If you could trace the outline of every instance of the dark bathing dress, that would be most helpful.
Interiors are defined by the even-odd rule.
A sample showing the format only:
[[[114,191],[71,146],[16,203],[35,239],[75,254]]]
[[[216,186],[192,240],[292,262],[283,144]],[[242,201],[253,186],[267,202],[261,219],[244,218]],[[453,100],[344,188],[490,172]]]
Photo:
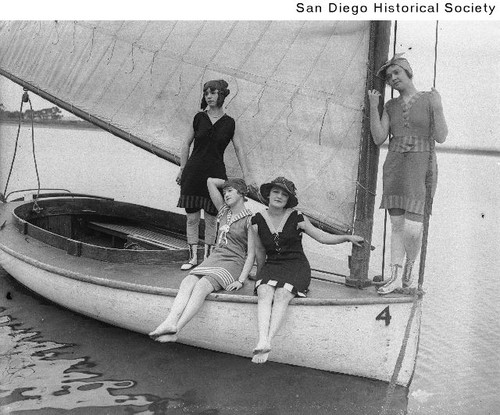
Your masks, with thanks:
[[[177,206],[185,209],[191,213],[203,209],[208,213],[212,215],[217,215],[217,211],[210,198],[207,186],[207,178],[212,177],[227,180],[226,170],[224,162],[224,152],[229,142],[233,139],[235,128],[235,122],[233,118],[225,114],[213,124],[212,123],[207,113],[204,111],[196,114],[193,121],[194,137],[194,143],[193,150],[184,168],[181,178],[181,193]]]
[[[304,253],[302,245],[302,231],[297,229],[298,224],[304,221],[303,215],[297,211],[292,209],[288,209],[284,217],[281,224],[275,229],[268,215],[267,210],[261,213],[257,213],[252,219],[252,224],[258,225],[258,234],[265,249],[267,257],[266,261],[257,278],[255,289],[262,284],[267,284],[277,288],[283,288],[289,291],[296,296],[301,297],[305,297],[311,280],[311,270],[310,265]]]
[[[429,92],[420,91],[413,95],[409,102],[405,103],[402,97],[389,100],[385,106],[390,122],[390,138],[388,152],[383,168],[383,194],[380,208],[388,209],[397,208],[410,212],[423,215],[424,209],[426,189],[425,184],[426,173],[429,165],[429,159],[432,136],[432,109]],[[437,165],[434,153],[432,163],[432,197],[435,193],[437,182]]]

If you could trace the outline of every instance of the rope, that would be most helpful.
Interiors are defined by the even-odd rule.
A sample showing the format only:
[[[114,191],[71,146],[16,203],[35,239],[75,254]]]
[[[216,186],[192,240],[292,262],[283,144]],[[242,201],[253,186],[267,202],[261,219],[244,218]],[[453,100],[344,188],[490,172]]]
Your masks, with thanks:
[[[387,229],[388,215],[388,211],[386,208],[384,211],[384,217],[383,240],[383,245],[382,262],[382,266],[381,275],[382,281],[384,280],[385,272],[385,265],[386,243]],[[393,57],[396,53],[397,33],[398,25],[398,21],[395,21],[394,26],[393,52]],[[395,89],[391,88],[391,100],[394,96],[394,90]]]
[[[433,173],[432,168],[435,155],[435,141],[433,136],[431,136],[428,166],[425,182],[426,186],[425,202],[424,207],[424,217],[423,226],[422,245],[421,250],[419,270],[418,289],[421,290],[423,285],[425,265],[428,241],[428,232],[433,200],[432,195],[432,185]],[[434,64],[433,87],[436,87],[436,72],[437,66],[438,44],[439,21],[436,21],[434,56]],[[432,111],[431,114],[431,126],[434,126],[434,119]]]
[[[24,102],[23,98],[22,97],[21,101],[19,113],[18,129],[17,130],[15,146],[14,148],[14,152],[9,172],[5,186],[4,190],[3,195],[6,195],[14,164],[17,152],[21,126],[22,122],[22,110]]]
[[[420,304],[423,293],[422,288],[424,276],[425,261],[426,257],[428,232],[430,214],[432,206],[432,165],[434,157],[434,137],[431,136],[431,145],[429,157],[429,162],[425,181],[426,189],[424,213],[423,231],[418,284],[418,288],[415,291],[413,304],[405,332],[400,351],[386,395],[385,402],[380,415],[386,415],[392,401],[396,383],[400,372],[405,354],[409,336],[416,309]],[[435,88],[436,82],[437,55],[438,47],[438,35],[439,21],[436,21],[434,67],[434,74],[433,85]],[[431,113],[431,125],[433,125],[434,120]]]
[[[396,362],[395,369],[392,376],[386,393],[386,397],[380,415],[386,415],[390,407],[395,389],[397,380],[401,369],[403,360],[405,356],[407,346],[409,337],[411,330],[412,325],[417,309],[420,305],[421,301],[421,297],[417,295],[415,296],[409,318],[406,326],[401,348]]]
[[[30,106],[31,113],[30,114],[31,122],[31,126],[32,152],[34,163],[37,181],[37,199],[39,198],[41,186],[40,185],[40,180],[36,156],[35,146],[34,125],[33,109],[31,101],[27,90],[25,90],[22,97],[21,102],[19,114],[19,120],[14,152],[9,172],[4,191],[4,195],[8,195],[7,194],[7,191],[14,165],[17,154],[18,144],[20,135],[20,131],[22,122],[22,110],[24,102],[28,102]],[[41,209],[38,205],[36,199],[33,205],[33,211],[39,212]],[[5,196],[5,201],[7,200],[7,196]]]

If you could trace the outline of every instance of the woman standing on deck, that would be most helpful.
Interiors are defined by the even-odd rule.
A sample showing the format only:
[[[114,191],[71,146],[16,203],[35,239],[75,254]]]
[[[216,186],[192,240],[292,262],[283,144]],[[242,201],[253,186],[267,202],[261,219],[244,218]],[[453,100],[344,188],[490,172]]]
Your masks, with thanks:
[[[253,266],[255,257],[254,234],[251,225],[252,212],[246,208],[244,203],[248,188],[242,179],[231,179],[226,181],[211,177],[207,181],[208,190],[212,201],[218,211],[217,217],[220,221],[219,233],[216,246],[211,256],[188,274],[182,281],[180,287],[169,314],[165,321],[149,334],[155,340],[161,342],[173,342],[177,340],[177,333],[190,321],[203,305],[205,299],[211,292],[222,290],[231,291],[241,289]],[[223,198],[220,193],[219,188],[223,191]]]
[[[204,259],[208,258],[215,243],[216,233],[216,218],[217,210],[211,200],[207,188],[207,179],[211,177],[223,179],[227,179],[224,157],[225,148],[233,138],[235,129],[235,120],[223,112],[222,104],[230,92],[227,82],[223,80],[212,80],[205,83],[203,87],[203,96],[201,102],[201,111],[195,115],[191,128],[182,145],[180,161],[180,170],[176,180],[181,187],[180,196],[177,206],[185,208],[187,217],[186,231],[190,257],[187,263],[181,266],[181,270],[191,270],[198,262],[199,226],[202,208],[204,210],[205,228],[205,234]],[[238,158],[241,163],[240,151],[235,141],[233,141]],[[190,147],[194,141],[192,153],[189,157]]]
[[[267,361],[273,339],[283,322],[289,302],[296,296],[305,298],[311,278],[311,268],[302,248],[302,231],[317,241],[324,244],[338,244],[344,242],[351,242],[359,246],[364,241],[363,237],[346,235],[332,235],[324,232],[312,225],[309,220],[298,211],[293,209],[298,203],[295,186],[293,182],[283,177],[279,177],[269,183],[263,184],[260,189],[261,194],[268,207],[264,212],[255,214],[252,220],[255,233],[257,266],[257,275],[256,290],[258,297],[258,321],[259,339],[252,358],[253,363],[263,363]]]
[[[382,117],[379,117],[378,108],[381,94],[375,90],[369,91],[371,132],[376,145],[381,145],[390,133],[388,153],[383,169],[383,192],[381,208],[388,209],[391,222],[391,275],[389,281],[377,290],[381,294],[387,294],[401,287],[410,288],[413,282],[412,268],[420,250],[422,239],[423,220],[426,191],[425,178],[430,163],[431,139],[443,144],[447,136],[448,131],[445,119],[440,94],[433,88],[429,92],[417,91],[413,83],[413,72],[407,60],[398,54],[382,66],[377,73],[393,88],[399,92],[399,97],[390,100],[385,104]],[[437,165],[434,152],[432,154],[432,196],[435,192],[437,181]]]

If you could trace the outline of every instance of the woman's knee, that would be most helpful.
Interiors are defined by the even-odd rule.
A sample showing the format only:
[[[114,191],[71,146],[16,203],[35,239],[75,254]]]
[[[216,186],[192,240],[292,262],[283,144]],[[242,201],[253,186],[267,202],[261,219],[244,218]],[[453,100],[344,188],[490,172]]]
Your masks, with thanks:
[[[201,214],[201,213],[199,210],[198,212],[192,213],[187,213],[187,225],[190,226],[195,226],[199,225]]]
[[[416,222],[421,224],[419,225],[422,225],[424,217],[424,216],[425,215],[411,212],[406,212],[405,217],[407,221]]]
[[[419,239],[421,237],[423,229],[423,223],[418,221],[409,220],[405,220],[405,233],[409,236],[415,239]]]
[[[266,284],[260,284],[257,289],[258,299],[259,301],[264,300],[272,301],[274,297],[275,291],[274,287],[272,287]]]
[[[200,278],[197,276],[192,274],[188,274],[181,282],[181,287],[195,286],[198,282]]]
[[[287,303],[291,301],[295,296],[295,295],[286,289],[284,288],[277,288],[276,291],[274,298],[275,298],[275,301],[283,302]]]
[[[205,277],[203,277],[195,284],[195,289],[197,292],[204,293],[207,295],[212,292],[214,291],[214,287],[210,280]]]
[[[395,209],[395,210],[399,212],[396,213],[390,213],[390,218],[392,230],[396,232],[401,231],[403,231],[405,223],[405,217],[404,212],[400,209]],[[402,214],[399,214],[400,210],[402,211]],[[391,208],[390,212],[394,210]]]

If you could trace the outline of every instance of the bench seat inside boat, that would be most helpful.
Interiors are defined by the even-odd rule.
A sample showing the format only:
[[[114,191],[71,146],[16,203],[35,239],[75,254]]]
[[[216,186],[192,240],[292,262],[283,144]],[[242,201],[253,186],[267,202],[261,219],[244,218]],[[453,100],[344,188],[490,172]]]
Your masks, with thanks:
[[[88,223],[88,227],[95,230],[124,239],[131,243],[135,243],[142,247],[152,249],[165,249],[176,250],[187,249],[187,243],[181,236],[173,233],[160,232],[138,226],[92,221]]]

